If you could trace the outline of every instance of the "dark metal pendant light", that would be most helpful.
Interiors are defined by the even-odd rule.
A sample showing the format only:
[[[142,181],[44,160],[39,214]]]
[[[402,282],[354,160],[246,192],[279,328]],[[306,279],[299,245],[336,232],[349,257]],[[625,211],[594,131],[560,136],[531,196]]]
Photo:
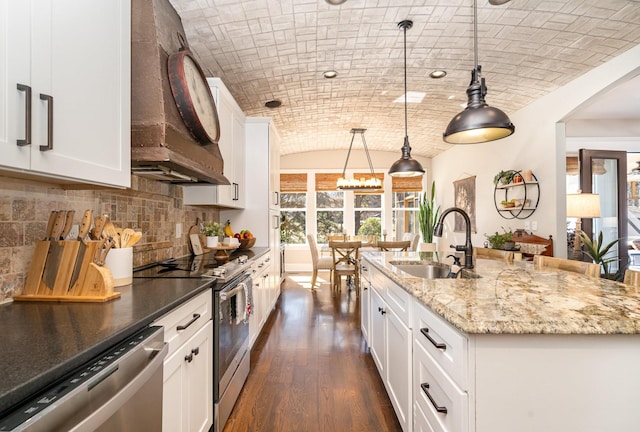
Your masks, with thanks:
[[[410,177],[423,175],[425,171],[419,162],[411,157],[411,148],[409,144],[408,132],[407,95],[407,80],[406,39],[406,31],[414,26],[412,20],[405,20],[398,23],[398,27],[404,30],[404,91],[405,101],[404,105],[405,115],[405,132],[404,143],[402,149],[402,156],[400,159],[393,163],[389,170],[389,175],[396,177]]]
[[[485,102],[486,90],[485,79],[481,77],[481,67],[478,63],[477,0],[474,0],[474,68],[472,72],[470,85],[466,91],[468,98],[468,103],[466,108],[451,120],[443,135],[444,142],[455,144],[472,144],[492,141],[506,137],[514,133],[515,127],[506,114],[500,109],[491,107]]]

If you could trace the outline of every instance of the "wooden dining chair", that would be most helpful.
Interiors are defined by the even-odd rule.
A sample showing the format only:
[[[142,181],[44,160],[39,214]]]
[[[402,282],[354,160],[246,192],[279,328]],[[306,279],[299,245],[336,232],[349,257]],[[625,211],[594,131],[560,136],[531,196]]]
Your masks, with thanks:
[[[626,284],[631,285],[635,287],[640,287],[640,271],[631,269],[627,269],[626,268],[623,282]]]
[[[347,236],[341,234],[339,235],[335,235],[331,234],[333,235],[327,235],[327,239],[329,242],[332,241],[345,241],[345,237]]]
[[[378,241],[377,246],[381,251],[407,251],[411,246],[411,240],[405,241]]]
[[[514,252],[490,248],[486,248],[474,247],[473,252],[474,258],[500,259],[501,259],[509,263],[512,263],[514,259]]]
[[[359,250],[361,246],[361,241],[348,242],[342,241],[330,241],[329,246],[332,252],[333,264],[332,285],[334,290],[338,292],[341,290],[342,276],[347,276],[347,285],[350,291],[351,283],[359,296]]]
[[[561,258],[541,255],[534,255],[533,260],[535,269],[540,270],[546,268],[552,268],[579,273],[592,277],[596,277],[599,278],[601,274],[601,265],[599,264]]]
[[[333,268],[333,261],[331,257],[321,257],[318,250],[317,245],[315,238],[311,233],[307,237],[311,253],[313,269],[312,272],[311,285],[311,289],[315,289],[315,284],[317,280],[318,270],[328,270],[330,273],[330,282],[332,278]]]

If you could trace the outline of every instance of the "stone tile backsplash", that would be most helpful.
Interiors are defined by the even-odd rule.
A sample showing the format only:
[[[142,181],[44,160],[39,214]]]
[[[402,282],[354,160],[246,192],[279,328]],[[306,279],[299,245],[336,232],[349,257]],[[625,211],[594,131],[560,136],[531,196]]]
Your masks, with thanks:
[[[196,220],[219,220],[219,211],[214,208],[184,206],[182,199],[182,186],[169,184],[132,176],[132,188],[124,190],[107,188],[86,189],[64,188],[60,185],[0,177],[2,184],[0,191],[0,302],[22,293],[36,241],[43,239],[50,212],[54,210],[76,210],[75,220],[78,225],[85,209],[92,209],[95,214],[106,214],[116,226],[132,228],[143,232],[143,237],[134,249],[134,267],[163,259],[187,255],[189,251],[186,233]],[[182,223],[182,234],[180,238],[175,238],[176,223]]]

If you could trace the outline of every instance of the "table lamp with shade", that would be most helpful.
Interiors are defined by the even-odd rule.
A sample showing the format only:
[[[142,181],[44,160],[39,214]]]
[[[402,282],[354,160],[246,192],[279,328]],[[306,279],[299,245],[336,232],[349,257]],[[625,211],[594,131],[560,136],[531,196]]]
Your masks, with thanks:
[[[567,217],[577,218],[576,224],[573,259],[580,260],[582,247],[581,236],[581,219],[586,218],[596,218],[600,217],[600,198],[598,194],[587,193],[583,193],[579,190],[576,194],[567,194],[566,202],[567,204]]]

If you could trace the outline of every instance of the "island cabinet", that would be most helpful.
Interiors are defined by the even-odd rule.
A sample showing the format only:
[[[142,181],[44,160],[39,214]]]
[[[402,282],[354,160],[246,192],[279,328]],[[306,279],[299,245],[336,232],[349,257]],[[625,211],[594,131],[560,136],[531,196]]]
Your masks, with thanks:
[[[468,339],[435,314],[414,299],[413,350],[413,368],[414,372],[413,387],[416,431],[425,430],[436,432],[469,432]]]
[[[169,343],[169,352],[164,362],[163,375],[163,430],[175,432],[207,432],[213,423],[213,358],[212,290],[206,290],[200,294],[157,320],[153,325],[163,326],[165,330],[165,343]]]
[[[98,0],[94,1],[70,0],[47,2],[0,0],[0,72],[0,171],[14,175],[123,187],[130,187],[130,99],[131,5],[129,0]]]
[[[360,301],[361,323],[361,330],[365,341],[369,341],[370,318],[371,278],[369,272],[369,265],[365,260],[361,260],[360,264]]]
[[[372,356],[390,399],[403,431],[408,432],[413,431],[412,388],[412,348],[411,325],[411,296],[395,283],[379,275],[379,271],[374,268],[369,268],[371,279],[369,314],[369,322],[368,342]]]

